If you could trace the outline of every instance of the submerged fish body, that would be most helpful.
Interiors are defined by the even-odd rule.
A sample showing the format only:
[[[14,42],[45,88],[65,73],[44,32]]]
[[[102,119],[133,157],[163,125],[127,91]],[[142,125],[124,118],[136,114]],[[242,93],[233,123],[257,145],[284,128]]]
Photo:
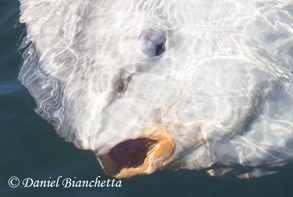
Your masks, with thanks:
[[[205,169],[217,164],[229,168],[235,164],[257,168],[265,166],[277,166],[292,160],[293,154],[293,1],[252,0],[231,2],[232,1],[156,0],[139,1],[135,0],[122,1],[106,0],[45,0],[41,1],[29,0],[19,0],[21,4],[21,14],[20,21],[27,25],[27,36],[22,47],[27,47],[23,54],[24,61],[18,78],[27,87],[37,104],[36,112],[55,126],[58,134],[78,147],[95,151],[98,159],[107,173],[118,178],[125,178],[142,174],[148,174],[164,168],[175,169]],[[209,169],[209,175],[221,175],[229,170]],[[247,174],[244,176],[258,176],[260,172]]]

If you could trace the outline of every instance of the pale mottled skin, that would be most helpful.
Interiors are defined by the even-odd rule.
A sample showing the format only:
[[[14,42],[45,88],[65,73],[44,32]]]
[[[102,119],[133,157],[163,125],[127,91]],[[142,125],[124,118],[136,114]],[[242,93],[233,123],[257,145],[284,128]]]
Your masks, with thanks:
[[[41,1],[21,0],[21,22],[26,23],[28,36],[32,41],[39,59],[38,64],[26,62],[20,74],[21,81],[31,92],[38,104],[38,111],[45,119],[57,121],[54,124],[58,133],[67,140],[81,148],[94,150],[98,156],[105,153],[118,143],[127,139],[145,136],[145,130],[156,124],[168,126],[169,134],[175,142],[175,147],[168,166],[179,168],[198,169],[205,168],[216,162],[229,166],[235,163],[254,166],[277,163],[290,160],[293,156],[292,144],[293,136],[293,93],[292,20],[293,14],[292,1],[269,1],[265,0],[233,1],[155,0],[140,1],[136,0],[119,1],[115,0],[47,0]],[[159,36],[165,37],[165,52],[156,57],[144,40],[161,43]],[[42,78],[43,84],[30,82],[36,81],[38,74],[31,76],[30,71],[35,73],[39,69],[48,77]],[[154,29],[153,38],[147,38],[148,29]],[[58,106],[51,109],[51,105]],[[128,85],[122,88],[121,84]],[[56,91],[52,91],[53,85]]]

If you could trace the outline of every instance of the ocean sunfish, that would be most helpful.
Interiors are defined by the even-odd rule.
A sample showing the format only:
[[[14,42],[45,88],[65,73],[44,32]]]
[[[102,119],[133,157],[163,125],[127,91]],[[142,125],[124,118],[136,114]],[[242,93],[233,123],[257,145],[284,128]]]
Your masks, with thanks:
[[[207,169],[210,175],[222,175],[226,173],[233,173],[240,177],[259,176],[265,174],[265,169],[283,165],[292,160],[293,152],[293,2],[282,0],[242,0],[236,1],[224,0],[220,1],[214,0],[201,1],[196,0],[48,0],[20,0],[20,22],[26,24],[27,35],[22,43],[24,62],[20,70],[19,79],[27,88],[37,103],[35,111],[53,125],[60,136],[73,143],[79,148],[94,151],[100,163],[107,174],[119,178],[126,178],[138,175],[146,175],[162,169]],[[236,171],[239,166],[245,170]]]

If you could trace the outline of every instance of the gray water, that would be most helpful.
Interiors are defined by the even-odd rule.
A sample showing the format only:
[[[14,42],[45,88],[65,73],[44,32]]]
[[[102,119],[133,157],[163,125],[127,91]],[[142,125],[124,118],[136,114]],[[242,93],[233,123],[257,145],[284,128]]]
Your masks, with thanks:
[[[18,22],[19,14],[19,4],[17,0],[0,0],[0,7],[1,13],[0,18],[0,129],[0,196],[88,196],[293,196],[293,165],[291,164],[279,168],[280,172],[270,176],[246,180],[229,177],[209,177],[205,171],[194,171],[182,170],[175,172],[164,171],[147,176],[140,176],[122,181],[122,187],[118,188],[74,188],[66,189],[61,187],[47,188],[26,188],[22,186],[15,188],[11,188],[8,184],[8,179],[12,176],[16,176],[21,180],[29,177],[37,180],[47,180],[50,178],[55,179],[59,176],[70,178],[75,177],[82,180],[93,180],[98,176],[105,180],[109,178],[103,171],[97,161],[94,153],[77,149],[70,143],[66,142],[58,136],[52,126],[36,114],[33,110],[35,107],[35,102],[28,92],[17,79],[21,63],[21,51],[17,51],[22,39],[25,35],[25,26]]]

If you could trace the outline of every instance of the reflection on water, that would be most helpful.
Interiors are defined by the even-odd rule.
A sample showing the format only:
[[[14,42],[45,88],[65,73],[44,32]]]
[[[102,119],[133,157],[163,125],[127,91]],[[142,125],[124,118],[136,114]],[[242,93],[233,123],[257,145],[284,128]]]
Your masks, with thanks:
[[[106,179],[108,178],[97,163],[95,155],[91,152],[79,150],[71,144],[66,142],[58,136],[52,126],[35,114],[33,110],[35,106],[35,102],[27,91],[20,83],[17,79],[18,75],[19,67],[21,63],[20,55],[16,50],[18,41],[25,27],[19,24],[14,28],[19,13],[18,9],[19,3],[15,0],[0,2],[1,15],[0,20],[1,35],[0,54],[0,158],[0,196],[25,196],[40,195],[49,196],[60,194],[71,196],[79,196],[83,194],[87,196],[186,196],[277,196],[292,196],[293,168],[292,164],[279,168],[281,172],[271,176],[248,180],[241,180],[229,177],[220,178],[214,177],[210,177],[203,171],[190,171],[184,170],[176,172],[168,172],[170,171],[159,172],[149,176],[140,176],[127,180],[123,180],[123,184],[122,188],[85,188],[67,190],[60,188],[47,189],[43,188],[23,188],[13,189],[8,186],[7,182],[8,178],[14,175],[22,179],[28,177],[39,179],[48,179],[48,177],[56,178],[60,175],[64,177],[76,177],[90,180],[94,179],[99,175]]]

